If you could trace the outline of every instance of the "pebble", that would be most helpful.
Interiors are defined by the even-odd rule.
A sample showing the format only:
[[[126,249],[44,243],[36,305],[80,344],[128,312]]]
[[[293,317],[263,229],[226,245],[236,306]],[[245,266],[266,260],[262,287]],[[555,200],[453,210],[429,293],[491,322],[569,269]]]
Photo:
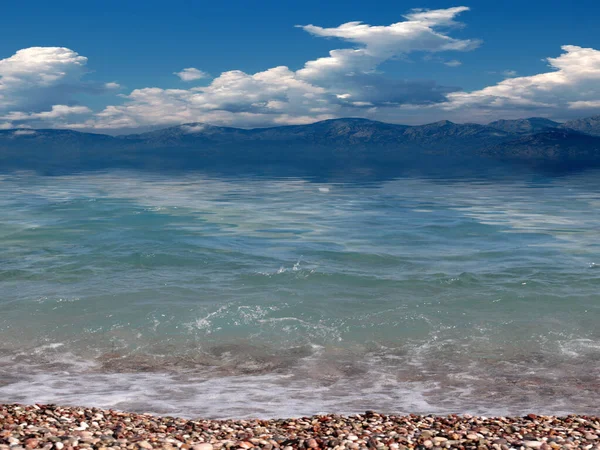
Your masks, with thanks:
[[[396,450],[422,449],[441,450],[449,448],[507,450],[521,448],[546,450],[573,449],[600,450],[599,432],[600,418],[590,416],[570,416],[562,417],[531,415],[524,417],[486,417],[450,415],[443,417],[413,415],[407,416],[385,415],[370,411],[363,415],[348,416],[328,415],[290,419],[258,420],[193,420],[128,413],[94,408],[75,408],[52,405],[0,405],[0,450],[29,449],[38,448],[46,450],[76,450],[80,449],[113,450],[157,449],[176,450]]]
[[[213,445],[212,445],[209,443],[200,443],[202,444],[197,444],[193,446],[192,445],[192,450],[213,450]]]

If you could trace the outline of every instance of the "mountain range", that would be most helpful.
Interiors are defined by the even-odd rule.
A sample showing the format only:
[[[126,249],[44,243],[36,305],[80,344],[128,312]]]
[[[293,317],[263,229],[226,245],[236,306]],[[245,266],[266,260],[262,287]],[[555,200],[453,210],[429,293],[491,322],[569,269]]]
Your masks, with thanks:
[[[471,123],[461,124],[445,121],[416,126],[399,125],[355,118],[327,120],[311,124],[249,129],[216,126],[200,123],[190,123],[138,134],[115,136],[56,129],[18,129],[0,130],[0,170],[21,169],[48,170],[80,170],[109,168],[196,169],[211,167],[243,168],[273,166],[295,167],[304,170],[328,169],[343,170],[347,168],[446,167],[474,164],[514,163],[563,169],[600,166],[600,115],[562,123],[543,118],[533,118],[495,121],[485,125]]]

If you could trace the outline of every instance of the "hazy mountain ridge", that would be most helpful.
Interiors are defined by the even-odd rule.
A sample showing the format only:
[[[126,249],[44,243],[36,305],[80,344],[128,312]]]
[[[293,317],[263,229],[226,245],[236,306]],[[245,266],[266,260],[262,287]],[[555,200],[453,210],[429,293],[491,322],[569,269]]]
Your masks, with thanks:
[[[557,128],[561,126],[560,123],[545,118],[535,117],[530,118],[510,120],[499,120],[489,123],[488,126],[501,130],[508,133],[519,134],[530,134],[545,131],[553,128]]]
[[[56,129],[36,130],[22,129],[0,130],[0,168],[73,168],[92,169],[110,167],[200,168],[215,164],[228,166],[282,164],[301,167],[361,167],[460,163],[466,158],[481,158],[533,164],[600,165],[600,115],[561,124],[542,118],[494,121],[488,125],[469,123],[461,124],[445,121],[416,126],[399,125],[355,118],[327,120],[311,124],[249,129],[215,126],[199,123],[190,123],[142,133],[117,136]]]
[[[596,115],[596,116],[568,121],[561,125],[562,128],[571,129],[595,136],[600,136],[600,115]]]

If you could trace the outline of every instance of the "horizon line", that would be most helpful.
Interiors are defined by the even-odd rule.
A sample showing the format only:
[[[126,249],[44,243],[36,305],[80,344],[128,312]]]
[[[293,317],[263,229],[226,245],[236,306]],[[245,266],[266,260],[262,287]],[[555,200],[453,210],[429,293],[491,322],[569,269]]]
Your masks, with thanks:
[[[356,120],[410,128],[420,127],[445,122],[458,125],[469,125],[488,126],[493,123],[500,122],[507,122],[537,119],[549,120],[560,125],[571,121],[598,117],[600,119],[600,114],[560,122],[546,117],[538,116],[525,117],[513,119],[499,119],[483,124],[475,122],[454,122],[446,119],[414,125],[410,125],[399,123],[386,122],[362,117],[344,117],[319,120],[314,122],[301,124],[289,124],[272,126],[242,127],[236,127],[224,125],[216,125],[204,122],[186,122],[167,126],[155,125],[149,125],[146,127],[139,127],[137,133],[135,128],[107,129],[115,131],[114,132],[83,128],[79,129],[66,127],[42,128],[21,127],[13,128],[0,129],[0,132],[21,131],[71,131],[84,134],[92,134],[112,136],[120,136],[140,134],[157,131],[186,126],[196,126],[201,125],[209,127],[218,128],[242,130],[253,130],[283,128],[314,125],[320,123],[348,120]],[[120,130],[124,131],[121,133],[117,132]]]

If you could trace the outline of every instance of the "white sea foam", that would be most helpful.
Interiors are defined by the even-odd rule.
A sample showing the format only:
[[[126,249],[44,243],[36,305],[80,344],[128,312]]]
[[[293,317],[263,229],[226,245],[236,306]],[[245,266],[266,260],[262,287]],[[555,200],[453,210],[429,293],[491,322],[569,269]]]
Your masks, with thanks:
[[[440,406],[428,398],[428,393],[439,388],[435,383],[400,383],[374,373],[361,382],[356,380],[351,383],[340,381],[333,384],[323,385],[289,376],[267,375],[246,377],[240,376],[205,379],[182,378],[168,374],[146,373],[97,375],[79,375],[45,373],[25,377],[20,381],[0,387],[0,402],[49,403],[92,406],[189,417],[229,418],[304,416],[320,413],[357,413],[369,409],[401,413],[436,413],[457,412],[457,406]]]
[[[466,413],[493,416],[536,412],[549,414],[594,413],[592,403],[577,403],[583,399],[556,397],[527,397],[517,404],[500,392],[494,393],[493,383],[481,388],[481,379],[467,374],[456,374],[454,385],[446,385],[439,381],[430,380],[416,381],[401,381],[391,372],[375,368],[359,377],[344,378],[337,375],[327,381],[326,367],[316,366],[313,370],[324,370],[322,379],[293,373],[244,376],[228,376],[212,377],[167,373],[54,373],[47,371],[31,374],[25,373],[17,380],[0,385],[0,402],[49,403],[92,406],[187,417],[226,418],[263,418],[303,416],[321,413],[336,413],[351,414],[370,409],[392,413],[414,413],[433,414]]]

